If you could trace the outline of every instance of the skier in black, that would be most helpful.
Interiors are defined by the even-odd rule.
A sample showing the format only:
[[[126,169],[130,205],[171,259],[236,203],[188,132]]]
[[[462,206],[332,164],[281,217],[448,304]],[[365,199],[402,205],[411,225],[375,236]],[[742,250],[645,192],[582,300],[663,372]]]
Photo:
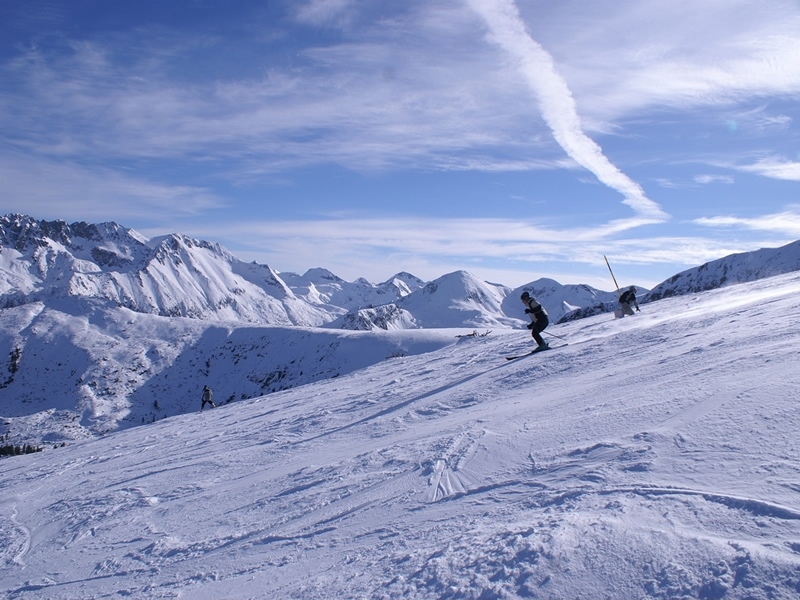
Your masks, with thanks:
[[[215,408],[215,404],[212,400],[212,392],[206,384],[203,389],[202,397],[201,412],[202,412],[207,402],[210,404],[212,408]]]
[[[635,286],[630,286],[630,288],[621,294],[619,298],[620,307],[622,308],[623,315],[630,316],[634,315],[631,305],[635,306],[636,312],[640,312],[639,306],[636,297],[636,290]]]
[[[546,350],[549,346],[546,341],[542,338],[540,334],[549,324],[549,319],[546,310],[537,302],[535,298],[526,291],[521,294],[521,300],[525,307],[525,313],[530,315],[532,322],[527,326],[531,331],[532,336],[538,345],[536,350]]]

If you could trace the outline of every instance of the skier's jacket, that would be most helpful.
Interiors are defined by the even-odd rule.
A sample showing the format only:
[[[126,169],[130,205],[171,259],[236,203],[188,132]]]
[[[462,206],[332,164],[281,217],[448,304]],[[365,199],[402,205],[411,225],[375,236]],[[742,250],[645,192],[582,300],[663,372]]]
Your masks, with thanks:
[[[630,304],[636,302],[636,298],[635,293],[630,290],[627,290],[620,295],[619,300],[620,304]]]
[[[549,319],[546,311],[533,296],[530,296],[528,300],[524,303],[526,307],[526,313],[530,315],[533,323],[544,323],[545,328]]]

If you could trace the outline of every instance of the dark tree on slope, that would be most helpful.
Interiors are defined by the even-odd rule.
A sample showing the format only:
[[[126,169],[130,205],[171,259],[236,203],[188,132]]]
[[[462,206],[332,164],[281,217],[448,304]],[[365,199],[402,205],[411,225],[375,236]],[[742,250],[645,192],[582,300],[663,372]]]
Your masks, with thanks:
[[[0,456],[17,456],[25,454],[29,454],[43,451],[41,447],[36,447],[26,444],[23,446],[5,445],[0,447]]]

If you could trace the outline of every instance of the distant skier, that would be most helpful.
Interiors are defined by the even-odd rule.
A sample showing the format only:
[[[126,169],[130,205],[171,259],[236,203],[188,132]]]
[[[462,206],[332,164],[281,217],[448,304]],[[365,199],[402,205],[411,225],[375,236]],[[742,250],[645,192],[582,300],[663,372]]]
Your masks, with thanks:
[[[640,312],[639,306],[636,297],[636,290],[635,286],[632,286],[620,295],[619,302],[623,315],[632,316],[634,313],[631,305],[635,306],[636,312]]]
[[[206,403],[210,404],[212,408],[216,407],[212,399],[212,391],[206,384],[203,389],[202,397],[201,412],[202,412],[206,404]]]
[[[526,291],[521,294],[521,300],[525,307],[525,313],[531,316],[531,323],[527,326],[531,331],[532,336],[538,345],[536,350],[546,350],[549,346],[546,341],[542,338],[540,334],[549,324],[549,320],[547,312],[538,302],[537,300]]]

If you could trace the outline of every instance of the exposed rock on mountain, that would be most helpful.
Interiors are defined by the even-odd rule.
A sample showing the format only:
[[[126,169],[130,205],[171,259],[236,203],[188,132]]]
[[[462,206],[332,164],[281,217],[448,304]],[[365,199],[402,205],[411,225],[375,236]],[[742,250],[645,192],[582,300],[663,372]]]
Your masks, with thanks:
[[[384,330],[411,329],[417,328],[417,324],[410,313],[394,304],[387,304],[382,306],[359,309],[350,312],[337,319],[328,325],[332,328],[367,331],[379,329]]]

